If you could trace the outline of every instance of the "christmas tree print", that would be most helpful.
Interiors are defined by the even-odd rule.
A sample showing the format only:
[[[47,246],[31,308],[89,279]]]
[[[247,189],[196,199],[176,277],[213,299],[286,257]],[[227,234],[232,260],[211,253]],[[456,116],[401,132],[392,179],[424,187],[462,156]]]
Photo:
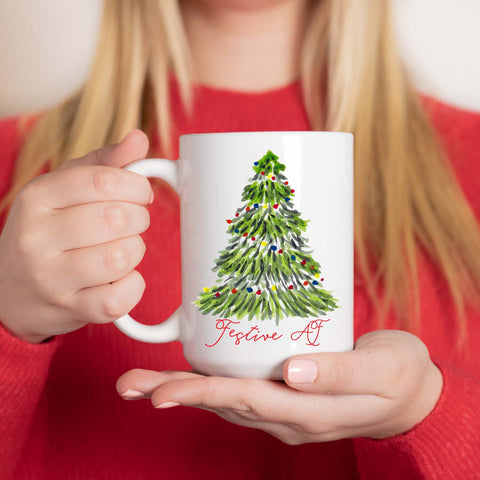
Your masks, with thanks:
[[[295,193],[283,173],[286,167],[278,161],[278,157],[270,149],[262,158],[253,164],[254,175],[243,190],[242,199],[243,204],[227,222],[228,226],[227,232],[231,237],[225,250],[219,252],[213,271],[217,273],[217,285],[205,287],[194,302],[203,314],[210,314],[224,318],[234,316],[238,319],[245,317],[264,320],[275,318],[277,324],[283,317],[306,317],[322,315],[337,308],[337,300],[323,288],[320,266],[312,257],[308,245],[308,240],[302,234],[306,231],[307,223],[293,205]]]

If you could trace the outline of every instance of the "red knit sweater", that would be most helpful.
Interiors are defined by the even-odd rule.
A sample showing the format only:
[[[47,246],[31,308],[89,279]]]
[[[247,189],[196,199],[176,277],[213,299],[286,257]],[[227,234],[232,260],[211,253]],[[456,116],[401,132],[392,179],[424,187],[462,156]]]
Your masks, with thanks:
[[[454,311],[439,273],[426,259],[420,265],[422,328],[418,335],[427,345],[433,359],[444,375],[444,390],[433,412],[409,432],[385,440],[351,439],[326,443],[289,446],[263,432],[229,424],[212,413],[187,407],[163,410],[154,410],[149,401],[126,402],[116,394],[115,382],[122,373],[134,367],[158,370],[190,368],[182,357],[180,344],[154,345],[139,343],[123,335],[113,325],[92,325],[40,345],[29,344],[15,338],[0,327],[0,478],[31,479],[271,479],[449,479],[480,479],[480,314],[469,312],[468,343],[458,352],[454,347]],[[171,93],[177,134],[203,132],[281,130],[309,130],[309,124],[302,105],[299,84],[261,94],[231,92],[202,87],[198,88],[193,117],[189,121],[181,108],[175,85]],[[148,251],[139,268],[147,283],[145,295],[132,314],[145,323],[157,323],[171,314],[180,303],[180,250],[178,197],[162,185],[156,187],[156,200],[151,207],[151,226],[144,236]],[[480,115],[459,110],[435,101],[426,101],[427,108],[449,154],[462,187],[476,214],[480,216]],[[16,118],[0,121],[0,197],[6,191],[21,140],[16,127]],[[376,328],[374,311],[360,284],[355,286],[355,313],[356,337]],[[395,326],[393,317],[388,326]]]

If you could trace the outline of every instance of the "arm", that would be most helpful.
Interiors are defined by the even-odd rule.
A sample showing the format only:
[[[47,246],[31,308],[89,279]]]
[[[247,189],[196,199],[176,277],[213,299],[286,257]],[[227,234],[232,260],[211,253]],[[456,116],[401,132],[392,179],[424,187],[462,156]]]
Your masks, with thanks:
[[[41,344],[32,344],[18,339],[9,333],[4,327],[0,325],[0,436],[3,440],[0,444],[0,469],[3,478],[7,478],[13,471],[28,436],[31,421],[38,404],[48,373],[51,360],[60,342],[58,338],[53,339]]]
[[[0,470],[5,477],[12,473],[21,451],[28,435],[31,420],[37,408],[39,399],[44,387],[52,357],[58,346],[60,339],[53,339],[42,344],[32,344],[18,339],[3,327],[3,323],[0,318],[0,437],[6,441],[0,441]],[[21,140],[18,128],[18,118],[11,117],[0,120],[0,199],[4,196],[12,178],[14,163],[20,148]]]
[[[295,359],[289,360],[285,373],[286,383],[202,376],[189,372],[160,372],[133,370],[123,375],[117,382],[117,391],[126,399],[150,398],[155,408],[169,408],[177,406],[193,406],[213,411],[230,422],[264,430],[290,445],[353,438],[356,453],[359,478],[371,480],[380,479],[399,480],[476,478],[480,468],[479,449],[480,416],[478,410],[480,395],[479,382],[443,362],[430,362],[419,339],[408,333],[384,329],[361,336],[352,352],[308,355],[309,360],[316,364],[316,375],[296,380],[290,376],[290,366]]]
[[[120,317],[133,308],[140,298],[145,284],[140,274],[133,269],[141,260],[145,250],[140,234],[148,228],[149,216],[146,206],[153,195],[148,179],[120,168],[134,159],[143,158],[148,148],[148,138],[141,132],[131,132],[122,142],[90,153],[83,157],[64,162],[57,170],[37,177],[23,187],[16,197],[0,235],[0,328],[0,408],[0,478],[10,476],[32,430],[32,418],[42,420],[44,416],[42,394],[53,354],[61,340],[54,337],[79,329],[88,323],[106,323]],[[6,194],[21,142],[17,119],[0,120],[0,199]],[[124,255],[118,263],[117,251]]]
[[[475,478],[480,470],[480,410],[480,393],[479,362],[474,362],[479,339],[475,339],[477,328],[475,324],[480,319],[476,316],[469,321],[470,329],[468,350],[471,356],[469,364],[462,368],[446,360],[445,355],[433,354],[432,359],[442,373],[444,385],[439,401],[430,415],[408,432],[387,439],[379,440],[360,438],[354,440],[358,468],[362,478],[370,479],[383,478],[396,479]],[[423,103],[435,128],[439,132],[443,144],[467,199],[479,218],[480,213],[478,189],[479,167],[479,149],[480,115],[476,112],[469,112],[450,106],[431,98],[423,97]],[[455,363],[460,363],[460,356]]]
[[[441,479],[475,478],[480,470],[480,395],[479,360],[476,350],[478,346],[478,316],[473,315],[469,320],[469,344],[465,351],[469,353],[470,361],[461,366],[454,366],[454,362],[460,364],[464,354],[449,362],[445,357],[446,352],[432,352],[432,359],[442,373],[444,384],[440,399],[430,415],[408,432],[383,440],[360,438],[354,440],[358,468],[363,478],[416,479]],[[478,180],[480,176],[479,149],[480,115],[476,112],[468,112],[424,96],[423,103],[430,118],[441,139],[465,195],[476,214],[480,218]]]
[[[443,478],[441,479],[475,478],[480,470],[480,409],[480,382],[444,361],[433,360],[440,369],[444,379],[444,386],[440,399],[431,414],[407,433],[381,440],[359,438],[354,440],[357,459],[357,465],[362,478],[371,480],[388,478],[392,480],[409,478],[409,480]]]

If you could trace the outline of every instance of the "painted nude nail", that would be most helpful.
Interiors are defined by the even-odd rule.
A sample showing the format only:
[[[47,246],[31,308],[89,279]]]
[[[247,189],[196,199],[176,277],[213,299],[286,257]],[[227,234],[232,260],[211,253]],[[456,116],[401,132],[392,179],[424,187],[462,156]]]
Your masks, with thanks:
[[[164,409],[178,406],[181,404],[177,402],[173,402],[169,401],[168,402],[164,402],[156,406],[155,407],[155,408],[159,408]]]
[[[314,361],[310,359],[295,359],[290,362],[288,368],[288,379],[291,383],[302,384],[309,384],[313,383],[316,378],[317,374],[317,367]]]
[[[145,396],[142,392],[134,390],[128,389],[126,391],[121,394],[121,397],[126,400],[134,400],[138,399],[145,398]]]

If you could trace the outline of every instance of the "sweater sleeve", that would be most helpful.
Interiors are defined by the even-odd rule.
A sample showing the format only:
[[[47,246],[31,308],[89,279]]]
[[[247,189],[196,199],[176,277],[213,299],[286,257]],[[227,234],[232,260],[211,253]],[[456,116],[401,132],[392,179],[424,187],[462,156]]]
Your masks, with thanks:
[[[478,323],[480,315],[471,311],[469,317],[468,349],[460,357],[447,350],[450,343],[445,332],[437,334],[443,337],[430,346],[432,360],[442,372],[444,382],[443,391],[434,409],[423,421],[407,432],[390,438],[379,440],[363,438],[354,439],[358,470],[362,479],[416,480],[420,479],[437,480],[450,480],[479,478],[480,473],[480,357],[478,353]],[[424,102],[433,124],[439,135],[458,181],[475,214],[480,220],[480,191],[478,186],[480,179],[480,113],[466,111],[426,98]],[[447,314],[444,307],[432,315],[425,314],[424,324],[440,333],[440,328],[432,323],[432,319],[439,320],[438,316]],[[441,295],[442,289],[436,293]]]
[[[469,479],[477,478],[480,470],[480,412],[478,406],[480,402],[480,382],[444,361],[432,359],[443,373],[444,383],[443,392],[433,411],[422,422],[406,433],[382,440],[359,438],[354,440],[358,468],[361,478],[372,480],[388,478],[390,480],[426,480]]]
[[[42,391],[44,387],[52,357],[61,339],[53,339],[42,344],[32,344],[18,339],[9,333],[2,325],[0,320],[0,440],[0,478],[7,478],[11,476],[23,447],[28,437],[31,421],[36,411]],[[21,140],[19,132],[17,118],[0,119],[0,200],[4,196],[10,184],[14,163],[19,151]]]
[[[9,333],[4,327],[0,325],[0,438],[4,440],[0,441],[0,472],[2,472],[2,478],[9,478],[15,467],[28,436],[31,421],[38,405],[39,399],[45,384],[51,360],[60,342],[59,337],[41,344],[32,344],[18,339]]]

